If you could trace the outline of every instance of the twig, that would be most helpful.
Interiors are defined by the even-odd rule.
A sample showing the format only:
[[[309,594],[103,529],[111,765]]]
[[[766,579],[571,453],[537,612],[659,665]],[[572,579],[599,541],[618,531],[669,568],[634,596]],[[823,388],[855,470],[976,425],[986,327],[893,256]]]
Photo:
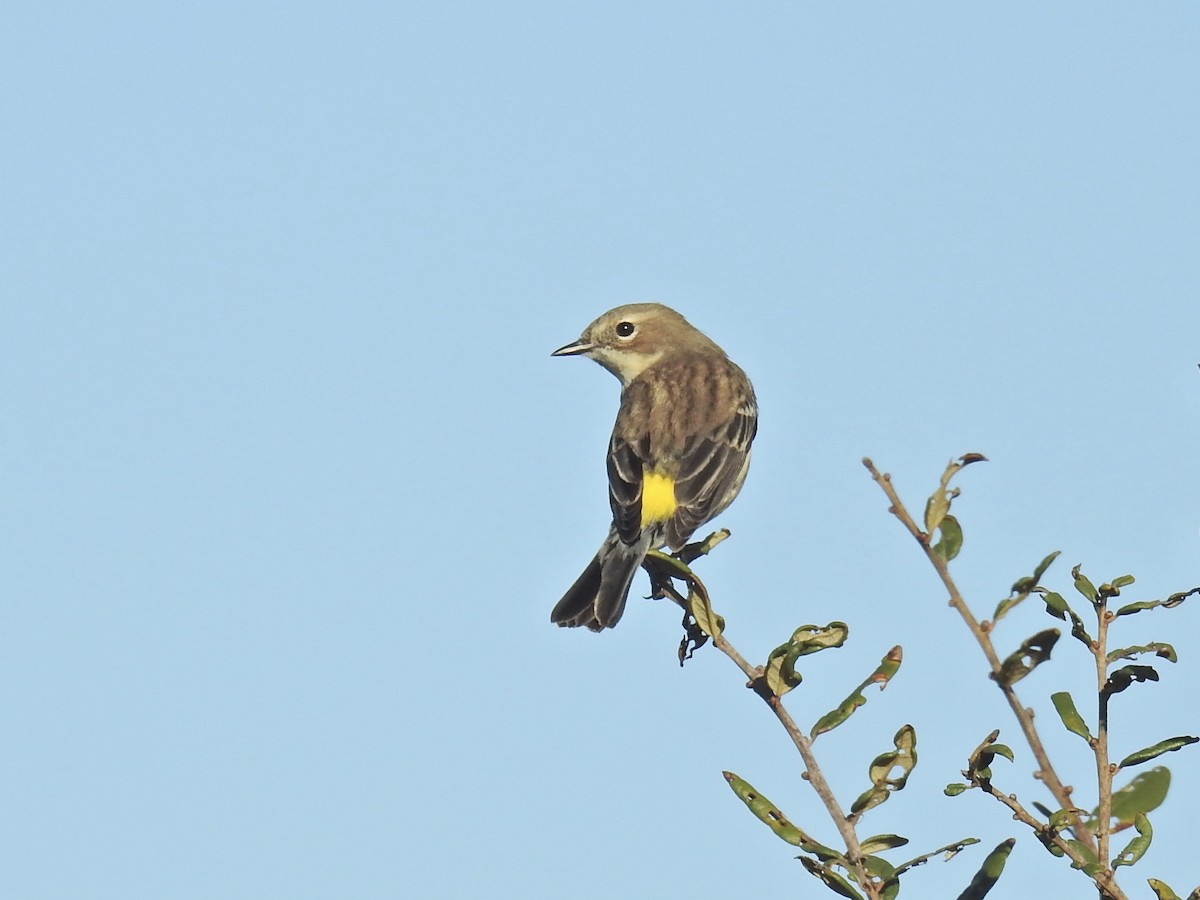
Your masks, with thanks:
[[[980,623],[969,609],[950,573],[947,561],[933,549],[933,537],[918,526],[900,499],[888,474],[880,472],[869,458],[863,458],[863,464],[886,495],[891,505],[889,510],[904,526],[921,547],[946,589],[950,604],[959,614],[979,644],[991,669],[991,673],[1015,716],[1038,765],[1035,777],[1042,781],[1063,810],[1069,810],[1073,820],[1072,831],[1077,839],[1100,859],[1106,870],[1094,878],[1103,895],[1116,900],[1127,900],[1113,879],[1107,861],[1107,848],[1098,846],[1096,837],[1086,826],[1071,797],[1072,789],[1063,784],[1055,771],[1035,726],[1033,710],[1021,703],[1012,685],[999,678],[1002,664],[991,639],[988,623]],[[1041,830],[1042,824],[1026,812],[1022,821]],[[1104,653],[1097,653],[1098,665],[1103,672]],[[994,792],[996,797],[1012,808],[1003,795]],[[1106,746],[1104,752],[1104,767],[1108,766]],[[1100,766],[1100,751],[1097,749],[1097,766]],[[1077,854],[1071,853],[1072,860],[1078,862]],[[1101,674],[1101,688],[1106,676]]]
[[[797,748],[806,768],[803,777],[811,784],[838,830],[847,850],[846,858],[859,885],[873,898],[878,897],[879,886],[866,870],[861,849],[853,823],[843,812],[820,768],[812,749],[811,741],[797,725],[781,702],[779,697],[765,687],[762,668],[751,665],[727,639],[723,633],[710,637],[714,646],[729,658],[748,678],[748,686],[758,694],[772,711]],[[667,579],[656,580],[655,587],[683,609],[688,612],[688,602]],[[701,582],[693,573],[685,577],[691,587],[699,586],[700,590],[706,590]]]
[[[1096,604],[1098,626],[1095,644],[1091,649],[1095,657],[1097,676],[1098,714],[1097,733],[1093,746],[1096,764],[1098,792],[1097,825],[1096,831],[1098,842],[1097,857],[1111,881],[1112,871],[1109,854],[1110,848],[1112,788],[1113,774],[1109,759],[1108,736],[1108,710],[1110,694],[1106,689],[1107,679],[1107,633],[1111,618],[1102,597]]]

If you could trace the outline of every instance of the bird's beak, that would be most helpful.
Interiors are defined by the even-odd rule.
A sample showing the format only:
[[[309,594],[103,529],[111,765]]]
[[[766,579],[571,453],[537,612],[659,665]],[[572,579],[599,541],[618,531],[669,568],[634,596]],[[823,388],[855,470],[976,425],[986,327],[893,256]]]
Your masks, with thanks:
[[[564,356],[585,354],[594,348],[594,344],[581,338],[552,352],[551,356]]]

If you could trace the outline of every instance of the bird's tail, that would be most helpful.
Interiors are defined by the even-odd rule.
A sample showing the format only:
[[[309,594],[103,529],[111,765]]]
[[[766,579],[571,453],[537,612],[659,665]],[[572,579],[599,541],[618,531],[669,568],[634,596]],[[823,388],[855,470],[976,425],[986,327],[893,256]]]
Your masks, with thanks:
[[[554,608],[551,614],[551,622],[564,627],[585,627],[596,632],[615,626],[621,618],[634,575],[645,557],[650,545],[650,536],[644,536],[634,545],[624,543],[613,529],[595,557]]]

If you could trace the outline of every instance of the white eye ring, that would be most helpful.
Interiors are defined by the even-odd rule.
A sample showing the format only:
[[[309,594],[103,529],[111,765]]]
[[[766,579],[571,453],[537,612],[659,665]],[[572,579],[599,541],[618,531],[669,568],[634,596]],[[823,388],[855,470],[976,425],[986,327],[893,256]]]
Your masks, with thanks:
[[[615,326],[615,333],[619,339],[627,340],[633,337],[636,333],[636,327],[632,322],[626,321],[622,321]]]

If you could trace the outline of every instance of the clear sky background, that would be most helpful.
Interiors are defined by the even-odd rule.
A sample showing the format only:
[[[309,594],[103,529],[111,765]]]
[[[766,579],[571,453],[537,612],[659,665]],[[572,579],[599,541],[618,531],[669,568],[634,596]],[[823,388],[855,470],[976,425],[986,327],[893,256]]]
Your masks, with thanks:
[[[1047,4],[576,3],[46,3],[10,6],[0,28],[2,546],[0,895],[21,898],[622,897],[829,896],[726,788],[721,769],[738,771],[822,840],[836,840],[782,731],[725,657],[706,649],[680,671],[676,609],[634,598],[619,628],[601,636],[552,628],[547,613],[599,544],[607,525],[603,455],[619,386],[591,362],[548,357],[604,309],[655,299],[676,307],[721,343],[755,380],[763,414],[744,495],[720,520],[735,536],[701,566],[736,647],[758,661],[804,622],[848,621],[848,646],[807,660],[789,707],[807,724],[846,695],[896,642],[907,656],[896,682],[816,749],[845,805],[902,723],[916,726],[921,760],[906,790],[867,817],[862,833],[900,832],[914,841],[897,860],[965,836],[1019,841],[996,898],[1095,896],[1079,878],[978,792],[950,800],[940,791],[994,726],[1019,754],[996,768],[1003,788],[1042,801],[1029,753],[932,573],[859,463],[870,454],[918,511],[947,459],[972,450],[992,459],[960,476],[966,545],[954,570],[982,616],[1051,549],[1065,554],[1045,580],[1066,592],[1076,562],[1098,581],[1133,572],[1132,600],[1200,585],[1200,7],[1190,4]],[[1200,728],[1200,601],[1123,620],[1116,643],[1173,640],[1182,660],[1114,700],[1115,754]],[[1176,774],[1149,856],[1123,881],[1136,897],[1154,875],[1184,894],[1200,882],[1194,831],[1200,761],[1195,747],[1163,759]],[[1021,687],[1082,806],[1092,805],[1087,747],[1059,727],[1046,699],[1056,689],[1087,690],[1089,657],[1070,639]],[[955,897],[984,858],[981,846],[911,874],[904,897]],[[999,633],[1005,648],[1053,623],[1030,602]]]

